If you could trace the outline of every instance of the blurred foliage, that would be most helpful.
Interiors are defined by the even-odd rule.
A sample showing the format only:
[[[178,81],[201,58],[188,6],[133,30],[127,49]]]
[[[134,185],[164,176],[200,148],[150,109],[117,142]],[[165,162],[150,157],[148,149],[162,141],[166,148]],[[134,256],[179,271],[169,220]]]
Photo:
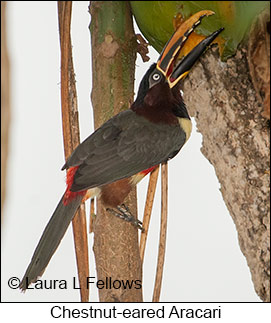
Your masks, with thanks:
[[[174,31],[174,26],[176,26],[176,20],[185,19],[197,12],[203,10],[211,10],[215,12],[215,15],[205,18],[200,25],[196,28],[196,32],[206,36],[221,27],[225,28],[220,37],[223,38],[223,42],[220,38],[221,59],[224,60],[233,55],[236,51],[237,47],[247,34],[255,18],[262,11],[269,6],[269,1],[130,1],[133,14],[142,33],[151,45],[159,52],[160,52]]]

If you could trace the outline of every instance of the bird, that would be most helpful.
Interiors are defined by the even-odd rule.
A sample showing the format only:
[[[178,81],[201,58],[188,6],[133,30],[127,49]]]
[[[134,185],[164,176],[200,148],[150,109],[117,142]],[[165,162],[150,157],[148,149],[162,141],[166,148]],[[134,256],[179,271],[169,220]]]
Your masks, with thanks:
[[[145,74],[139,86],[137,97],[128,110],[122,111],[107,121],[76,147],[62,168],[67,171],[66,183],[67,187],[47,225],[44,230],[25,273],[20,283],[20,288],[23,292],[42,275],[61,241],[80,204],[88,198],[98,196],[111,213],[125,219],[140,228],[142,223],[134,218],[127,207],[122,203],[134,186],[160,164],[166,162],[176,156],[180,150],[190,137],[192,127],[190,118],[180,90],[181,82],[202,54],[224,28],[218,29],[198,43],[189,53],[180,60],[178,58],[180,52],[189,36],[201,22],[201,19],[214,13],[206,10],[197,13],[186,20],[173,34],[162,51],[157,62],[152,64]]]

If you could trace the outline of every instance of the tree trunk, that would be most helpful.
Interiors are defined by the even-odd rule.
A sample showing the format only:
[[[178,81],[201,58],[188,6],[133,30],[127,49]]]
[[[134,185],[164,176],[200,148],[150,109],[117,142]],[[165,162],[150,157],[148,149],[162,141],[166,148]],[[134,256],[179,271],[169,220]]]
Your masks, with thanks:
[[[8,144],[10,117],[10,83],[9,62],[8,51],[7,47],[6,24],[6,1],[2,1],[1,4],[1,211],[2,211],[6,193],[6,178],[7,164],[8,148]]]
[[[137,43],[134,32],[129,4],[125,1],[93,1],[90,6],[91,20],[92,68],[93,81],[92,96],[95,124],[95,129],[114,115],[123,110],[128,109],[133,101],[134,91],[134,74]],[[97,273],[97,279],[105,281],[124,280],[134,281],[138,280],[142,281],[142,273],[138,242],[138,230],[130,224],[107,213],[100,201],[98,201],[97,214],[94,224],[94,250]],[[104,288],[99,290],[100,301],[121,302],[134,301],[132,302],[142,301],[142,289],[133,289],[116,288],[108,289]],[[135,217],[137,213],[136,191],[134,189],[125,202]]]
[[[256,291],[263,301],[270,301],[270,265],[269,196],[269,128],[268,120],[263,117],[263,106],[259,101],[250,76],[248,60],[248,48],[241,48],[236,55],[225,63],[220,61],[217,49],[210,51],[193,70],[184,85],[184,99],[189,109],[190,115],[195,116],[197,127],[203,137],[202,152],[214,167],[221,186],[221,190],[224,200],[236,226],[238,234],[240,247],[247,260],[249,266]]]

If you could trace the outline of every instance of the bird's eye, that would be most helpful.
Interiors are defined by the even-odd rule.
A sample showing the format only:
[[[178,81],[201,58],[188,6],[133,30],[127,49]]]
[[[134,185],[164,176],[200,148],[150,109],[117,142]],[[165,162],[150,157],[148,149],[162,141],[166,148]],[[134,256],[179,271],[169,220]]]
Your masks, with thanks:
[[[161,77],[160,74],[156,73],[152,75],[152,79],[155,81],[158,81],[160,78]]]

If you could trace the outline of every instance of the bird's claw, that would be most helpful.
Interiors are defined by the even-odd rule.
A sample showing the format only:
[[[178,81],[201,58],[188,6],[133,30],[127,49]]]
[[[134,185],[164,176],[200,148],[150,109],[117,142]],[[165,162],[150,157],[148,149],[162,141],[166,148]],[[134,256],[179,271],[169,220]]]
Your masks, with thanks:
[[[131,213],[129,209],[126,205],[122,204],[122,205],[117,206],[117,212],[116,210],[111,208],[107,208],[107,211],[116,216],[130,223],[139,229],[143,232],[144,232],[144,229],[142,225],[142,222],[134,217]]]

